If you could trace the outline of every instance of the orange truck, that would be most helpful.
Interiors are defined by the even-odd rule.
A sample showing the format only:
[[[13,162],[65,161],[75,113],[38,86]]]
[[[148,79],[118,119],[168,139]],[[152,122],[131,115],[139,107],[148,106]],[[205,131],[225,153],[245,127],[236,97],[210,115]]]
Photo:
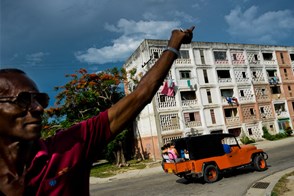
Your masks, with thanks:
[[[168,160],[164,159],[162,163],[163,170],[167,173],[174,174],[182,178],[183,177],[188,180],[192,180],[198,178],[203,178],[204,181],[208,183],[212,183],[220,179],[221,175],[234,170],[247,167],[253,168],[258,171],[263,171],[267,169],[267,165],[266,161],[268,156],[262,149],[258,149],[253,145],[240,145],[234,135],[230,134],[208,134],[210,135],[190,136],[174,140],[173,141],[178,152],[188,151],[189,159],[187,159],[177,162],[173,158]]]

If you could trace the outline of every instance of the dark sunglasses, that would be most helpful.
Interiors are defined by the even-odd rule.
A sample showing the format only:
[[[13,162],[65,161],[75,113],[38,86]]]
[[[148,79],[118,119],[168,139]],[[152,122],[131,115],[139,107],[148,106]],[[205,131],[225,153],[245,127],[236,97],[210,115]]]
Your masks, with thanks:
[[[26,92],[21,92],[16,96],[9,96],[5,97],[5,96],[0,97],[0,102],[10,102],[16,104],[20,107],[27,110],[28,109],[31,107],[33,100],[37,101],[43,108],[46,108],[48,106],[49,102],[49,98],[48,94],[44,93]]]

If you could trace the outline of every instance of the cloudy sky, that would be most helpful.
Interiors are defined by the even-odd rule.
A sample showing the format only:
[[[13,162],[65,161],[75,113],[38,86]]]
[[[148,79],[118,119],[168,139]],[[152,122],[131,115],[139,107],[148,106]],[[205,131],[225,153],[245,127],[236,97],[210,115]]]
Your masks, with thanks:
[[[13,67],[23,69],[37,82],[41,91],[46,91],[52,95],[52,103],[54,99],[53,87],[63,85],[65,80],[63,75],[73,73],[80,68],[85,68],[89,71],[97,71],[116,66],[121,67],[124,62],[145,38],[160,39],[168,39],[173,28],[187,28],[193,25],[196,26],[194,41],[241,43],[294,46],[294,5],[293,0],[182,0],[44,0],[0,0],[1,12],[0,68]]]

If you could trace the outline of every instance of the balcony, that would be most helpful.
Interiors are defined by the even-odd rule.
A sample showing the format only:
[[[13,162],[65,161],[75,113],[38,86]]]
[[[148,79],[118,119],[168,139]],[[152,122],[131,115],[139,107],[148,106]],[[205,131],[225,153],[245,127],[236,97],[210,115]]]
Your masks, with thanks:
[[[241,123],[240,122],[240,118],[236,116],[237,117],[227,117],[225,118],[227,126],[228,125],[232,125]]]
[[[182,100],[182,106],[193,106],[197,105],[197,100]]]
[[[203,126],[202,125],[201,121],[191,121],[189,122],[185,122],[185,126],[188,128],[197,127]]]

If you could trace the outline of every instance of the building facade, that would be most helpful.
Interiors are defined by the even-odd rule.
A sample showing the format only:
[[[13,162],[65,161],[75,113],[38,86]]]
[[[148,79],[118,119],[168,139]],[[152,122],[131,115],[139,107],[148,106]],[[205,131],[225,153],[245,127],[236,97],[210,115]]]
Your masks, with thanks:
[[[151,103],[146,106],[134,122],[134,128],[139,150],[153,159],[161,159],[160,147],[165,143],[173,139],[182,137],[189,134],[231,133],[238,137],[245,135],[256,140],[261,140],[263,133],[262,127],[266,127],[272,135],[281,132],[289,127],[293,128],[294,122],[294,47],[261,45],[200,42],[193,42],[187,45],[182,45],[180,52],[181,56],[175,61],[168,75],[159,90],[153,98]],[[160,56],[167,44],[167,40],[144,40],[134,53],[130,56],[123,66],[128,74],[125,89],[127,94],[133,90],[138,82],[153,65]]]

